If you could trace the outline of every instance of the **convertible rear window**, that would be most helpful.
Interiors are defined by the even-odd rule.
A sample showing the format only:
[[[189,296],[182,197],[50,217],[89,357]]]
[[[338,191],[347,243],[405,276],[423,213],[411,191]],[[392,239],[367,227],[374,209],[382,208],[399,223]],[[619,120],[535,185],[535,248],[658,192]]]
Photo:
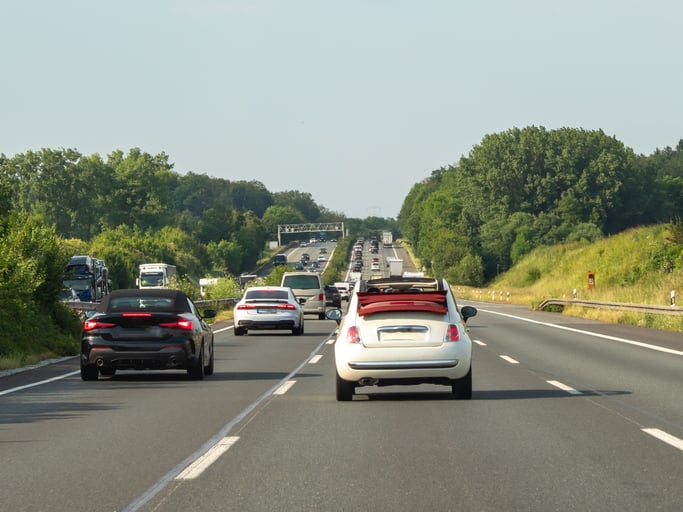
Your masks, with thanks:
[[[363,316],[386,312],[413,311],[419,311],[432,313],[441,315],[446,314],[448,310],[446,297],[447,291],[421,292],[411,292],[396,291],[387,293],[367,292],[358,293],[358,315]]]

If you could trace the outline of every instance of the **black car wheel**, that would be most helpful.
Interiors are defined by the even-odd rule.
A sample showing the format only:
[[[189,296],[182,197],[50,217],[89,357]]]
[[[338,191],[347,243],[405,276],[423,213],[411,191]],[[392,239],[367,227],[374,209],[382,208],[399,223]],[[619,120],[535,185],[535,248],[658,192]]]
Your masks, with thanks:
[[[97,366],[91,365],[87,365],[81,364],[81,377],[83,381],[89,381],[98,380],[99,374],[99,370]]]
[[[202,380],[205,374],[204,371],[204,361],[203,363],[204,355],[204,349],[202,345],[195,364],[187,369],[187,373],[190,379],[195,380]]]
[[[235,327],[234,330],[234,334],[237,336],[241,336],[247,333],[246,329],[237,327]]]
[[[470,400],[472,397],[472,370],[471,365],[468,373],[463,377],[459,379],[452,380],[452,393],[455,399],[464,400]]]
[[[343,380],[337,373],[336,375],[336,397],[337,401],[351,401],[355,392],[355,383],[350,381]]]

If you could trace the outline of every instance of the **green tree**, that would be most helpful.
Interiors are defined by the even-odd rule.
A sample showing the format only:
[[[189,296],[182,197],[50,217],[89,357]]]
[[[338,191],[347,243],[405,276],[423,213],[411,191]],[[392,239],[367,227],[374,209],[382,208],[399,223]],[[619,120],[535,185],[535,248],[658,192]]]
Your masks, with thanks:
[[[274,205],[278,206],[295,208],[302,215],[306,222],[315,222],[319,221],[321,214],[320,208],[315,202],[311,194],[292,190],[288,191],[278,192],[273,194]]]
[[[110,206],[104,218],[105,225],[109,227],[115,227],[122,224],[130,226],[138,226],[144,229],[150,228],[157,229],[168,224],[171,217],[169,208],[170,202],[169,190],[176,176],[172,171],[172,166],[168,161],[168,157],[163,153],[153,156],[143,152],[137,148],[133,148],[125,156],[122,151],[115,151],[109,155],[107,163],[113,170],[114,176],[113,186],[108,196],[110,200]]]

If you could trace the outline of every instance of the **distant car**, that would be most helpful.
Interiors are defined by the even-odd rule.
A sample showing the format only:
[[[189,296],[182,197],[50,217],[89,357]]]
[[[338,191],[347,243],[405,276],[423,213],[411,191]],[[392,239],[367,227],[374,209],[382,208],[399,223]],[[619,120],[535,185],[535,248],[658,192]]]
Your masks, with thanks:
[[[351,287],[350,283],[346,282],[335,282],[334,285],[339,291],[342,301],[348,301],[351,289]]]
[[[326,260],[325,256],[321,254],[321,255],[318,256],[317,259],[318,262],[325,262]]]
[[[287,255],[283,253],[279,253],[281,254],[276,254],[273,258],[273,264],[274,266],[283,265],[287,265],[288,261],[287,259]]]
[[[380,270],[380,266],[379,262],[372,262],[371,265],[371,271],[378,271]]]
[[[123,289],[113,291],[102,299],[91,316],[85,320],[81,340],[81,376],[83,380],[97,380],[100,374],[104,376],[113,376],[117,370],[152,370],[185,369],[190,378],[200,380],[214,372],[214,346],[213,331],[204,319],[215,317],[217,311],[208,309],[201,314],[190,298],[180,291],[169,289]]]
[[[310,254],[308,253],[302,253],[301,258],[302,261],[309,261],[310,259]]]
[[[459,308],[446,280],[423,277],[409,278],[398,276],[360,282],[350,300],[347,313],[342,319],[340,309],[329,310],[327,317],[341,322],[335,344],[336,398],[340,401],[351,401],[356,389],[362,386],[413,385],[427,383],[450,386],[452,394],[458,399],[470,399],[472,395],[472,344],[465,326],[467,319],[476,315],[477,310],[469,305]]]
[[[332,307],[341,308],[342,300],[341,294],[338,289],[334,286],[330,285],[326,285],[325,288],[326,305]]]
[[[319,251],[319,254],[325,254],[327,253],[327,249],[325,247],[321,247]]]
[[[248,288],[241,299],[236,303],[233,314],[235,335],[239,336],[247,334],[249,330],[290,330],[292,335],[302,335],[304,331],[304,311],[297,298],[289,287],[260,286]]]

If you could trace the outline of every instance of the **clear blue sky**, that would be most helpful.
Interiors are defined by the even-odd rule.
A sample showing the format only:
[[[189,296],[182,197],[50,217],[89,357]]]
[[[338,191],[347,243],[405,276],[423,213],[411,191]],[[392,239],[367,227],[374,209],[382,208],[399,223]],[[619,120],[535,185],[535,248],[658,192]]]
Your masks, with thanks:
[[[683,2],[674,0],[182,0],[0,0],[0,66],[0,152],[10,157],[28,150],[73,148],[88,156],[137,147],[151,154],[166,152],[177,173],[195,172],[232,180],[259,180],[269,191],[297,190],[310,193],[318,204],[351,217],[396,217],[408,190],[440,167],[455,163],[486,135],[528,125],[600,129],[643,155],[676,143],[683,138]]]

